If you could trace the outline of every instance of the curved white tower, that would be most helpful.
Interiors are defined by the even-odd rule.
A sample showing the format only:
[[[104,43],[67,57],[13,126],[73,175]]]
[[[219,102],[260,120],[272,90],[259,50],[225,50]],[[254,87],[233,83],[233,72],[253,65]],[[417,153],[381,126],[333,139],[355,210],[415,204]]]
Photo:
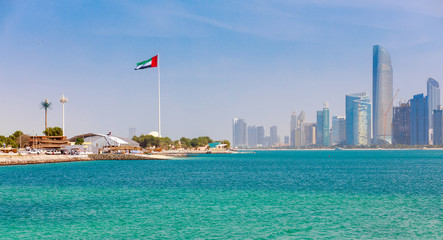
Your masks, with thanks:
[[[392,128],[393,110],[392,106],[393,96],[393,74],[390,56],[386,49],[378,45],[374,45],[373,48],[373,138],[375,143],[381,143],[385,142],[392,143]]]

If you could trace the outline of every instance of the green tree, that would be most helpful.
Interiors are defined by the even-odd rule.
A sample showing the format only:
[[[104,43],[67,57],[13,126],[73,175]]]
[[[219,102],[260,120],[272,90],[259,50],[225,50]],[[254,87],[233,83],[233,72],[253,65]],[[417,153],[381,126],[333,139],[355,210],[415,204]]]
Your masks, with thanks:
[[[181,147],[186,148],[190,148],[191,146],[191,139],[185,137],[181,137],[179,141],[180,141]]]
[[[47,111],[48,109],[52,109],[51,107],[52,103],[51,103],[46,99],[40,103],[41,109],[44,109],[45,111],[45,131],[47,128]]]
[[[172,144],[172,140],[168,137],[162,137],[164,138],[159,138],[159,145],[156,147],[167,148],[168,148],[168,150],[171,144]]]
[[[22,134],[23,136],[23,132],[18,130],[14,132],[13,135],[16,139],[19,138]]]
[[[198,147],[200,144],[198,139],[196,138],[194,138],[190,141],[191,147]]]
[[[210,138],[206,136],[202,136],[204,137],[193,138],[190,143],[192,147],[202,147],[207,145],[208,144],[213,142],[214,141]]]
[[[224,140],[220,142],[223,144],[226,144],[225,148],[228,149],[230,148],[230,142],[228,140]]]
[[[29,135],[23,134],[21,135],[20,135],[16,138],[15,143],[20,147],[24,147],[29,146],[30,139],[31,139]]]
[[[75,145],[83,145],[84,141],[84,139],[79,137],[80,138],[76,138]]]
[[[54,128],[48,127],[50,128],[46,128],[44,132],[43,130],[43,134],[47,136],[63,136],[63,130],[59,127],[52,127]]]
[[[174,142],[173,140],[173,145],[175,149],[181,148],[180,147],[180,141],[179,140],[175,140]]]
[[[16,142],[12,138],[3,136],[0,136],[0,144],[2,148],[4,143],[6,146],[10,146],[14,148],[18,147],[17,146]]]
[[[155,137],[151,135],[140,135],[139,137],[135,136],[134,138],[133,136],[133,140],[139,143],[139,144],[142,148],[153,147],[157,147],[160,145],[160,141],[159,138]]]

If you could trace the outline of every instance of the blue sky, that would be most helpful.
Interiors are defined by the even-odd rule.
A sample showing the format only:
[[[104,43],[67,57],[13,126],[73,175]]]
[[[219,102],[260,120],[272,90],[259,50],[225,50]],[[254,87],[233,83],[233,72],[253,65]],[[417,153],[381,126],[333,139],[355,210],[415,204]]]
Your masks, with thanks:
[[[264,125],[268,134],[270,125],[278,125],[280,137],[288,135],[290,112],[305,110],[308,121],[315,121],[315,111],[321,109],[323,102],[329,102],[331,115],[345,115],[345,94],[365,91],[372,96],[372,46],[379,43],[390,52],[394,73],[394,89],[401,88],[395,102],[410,99],[414,93],[426,92],[426,78],[431,77],[443,82],[443,2],[438,0],[420,1],[328,1],[324,0],[304,1],[29,1],[10,1],[0,0],[0,82],[1,92],[0,135],[8,135],[18,128],[29,134],[40,134],[44,127],[44,112],[39,107],[39,102],[47,98],[54,104],[48,115],[49,126],[61,126],[62,116],[59,98],[63,93],[70,99],[66,106],[66,132],[68,136],[89,132],[111,133],[127,137],[129,127],[136,127],[138,135],[157,129],[157,69],[134,71],[135,63],[160,53],[162,92],[162,134],[174,138],[207,135],[217,139],[232,139],[231,120],[235,117],[245,118],[250,125]]]

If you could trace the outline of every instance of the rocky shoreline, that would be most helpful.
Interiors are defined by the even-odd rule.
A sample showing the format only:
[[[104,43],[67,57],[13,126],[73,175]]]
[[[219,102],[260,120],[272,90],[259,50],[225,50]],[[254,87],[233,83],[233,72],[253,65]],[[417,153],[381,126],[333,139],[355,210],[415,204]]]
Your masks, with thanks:
[[[11,165],[20,165],[35,164],[56,163],[67,162],[88,161],[111,160],[165,160],[173,158],[171,157],[160,155],[144,155],[122,154],[92,154],[90,155],[73,155],[75,156],[67,155],[0,155],[0,166]]]
[[[34,155],[6,154],[0,154],[0,166],[13,165],[42,164],[49,163],[75,162],[80,161],[89,161],[112,160],[165,160],[181,158],[203,154],[227,154],[234,153],[231,151],[216,151],[212,152],[206,151],[169,151],[165,152],[153,153],[149,155],[141,154],[101,154],[79,155],[46,155],[42,154],[38,155]]]

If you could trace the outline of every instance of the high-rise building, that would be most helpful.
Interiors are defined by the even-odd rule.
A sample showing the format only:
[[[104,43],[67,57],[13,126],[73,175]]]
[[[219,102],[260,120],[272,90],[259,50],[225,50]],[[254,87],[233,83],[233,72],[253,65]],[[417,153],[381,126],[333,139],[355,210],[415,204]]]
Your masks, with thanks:
[[[365,92],[347,95],[346,96],[346,145],[366,145],[370,144],[371,138],[371,105],[369,96]]]
[[[374,45],[373,48],[373,138],[376,143],[380,143],[383,141],[387,141],[388,143],[392,143],[392,126],[391,128],[393,113],[392,107],[393,99],[393,73],[390,56],[386,49],[378,45]]]
[[[246,122],[242,119],[234,118],[233,121],[233,147],[238,147],[247,146],[247,126]]]
[[[128,138],[132,139],[135,135],[136,137],[136,128],[129,128],[128,133]]]
[[[346,135],[346,118],[342,116],[333,116],[332,119],[332,143],[333,145],[345,143]]]
[[[317,113],[317,120],[316,127],[317,125],[316,132],[316,144],[321,146],[322,144],[323,146],[323,118],[324,114],[322,110],[319,110],[315,113]]]
[[[273,146],[279,143],[279,141],[277,131],[277,126],[271,126],[270,129],[270,145]]]
[[[295,130],[298,126],[297,122],[298,122],[297,118],[297,114],[294,112],[292,112],[290,122],[290,142],[291,146],[295,146]]]
[[[393,112],[393,144],[397,144],[410,145],[411,141],[411,108],[409,102],[405,103],[400,103],[399,107],[394,107]]]
[[[438,110],[438,108],[440,104],[440,91],[439,84],[436,80],[432,78],[428,78],[427,83],[427,87],[428,107],[428,113],[429,139],[429,144],[433,143],[433,119],[432,115],[434,110]]]
[[[306,115],[304,111],[302,110],[297,118],[297,124],[299,128],[300,126],[300,125],[306,121]]]
[[[317,145],[322,146],[329,146],[330,139],[329,138],[329,109],[327,103],[325,103],[322,111],[317,111],[317,120],[316,139]]]
[[[248,142],[248,146],[251,147],[257,147],[257,127],[255,126],[248,126],[248,138],[247,136]]]
[[[305,146],[309,146],[317,144],[316,143],[316,124],[314,123],[304,123],[304,128],[305,142]]]
[[[266,146],[265,145],[265,130],[263,126],[257,126],[257,146],[262,147]]]
[[[435,110],[433,110],[433,118],[434,130],[433,128],[434,135],[433,144],[436,145],[443,145],[443,110],[439,109]]]
[[[303,146],[301,142],[301,127],[300,129],[299,127],[294,130],[295,141],[294,143],[295,147],[299,148],[299,147]]]
[[[413,99],[410,100],[411,110],[411,145],[426,145],[429,143],[428,136],[428,108],[427,97],[424,96],[424,94],[418,94],[413,96]]]
[[[295,141],[298,144],[295,144],[299,147],[304,146],[306,146],[306,140],[305,131],[305,127],[304,127],[306,119],[306,115],[304,111],[302,110],[297,118],[298,132],[298,134]]]

